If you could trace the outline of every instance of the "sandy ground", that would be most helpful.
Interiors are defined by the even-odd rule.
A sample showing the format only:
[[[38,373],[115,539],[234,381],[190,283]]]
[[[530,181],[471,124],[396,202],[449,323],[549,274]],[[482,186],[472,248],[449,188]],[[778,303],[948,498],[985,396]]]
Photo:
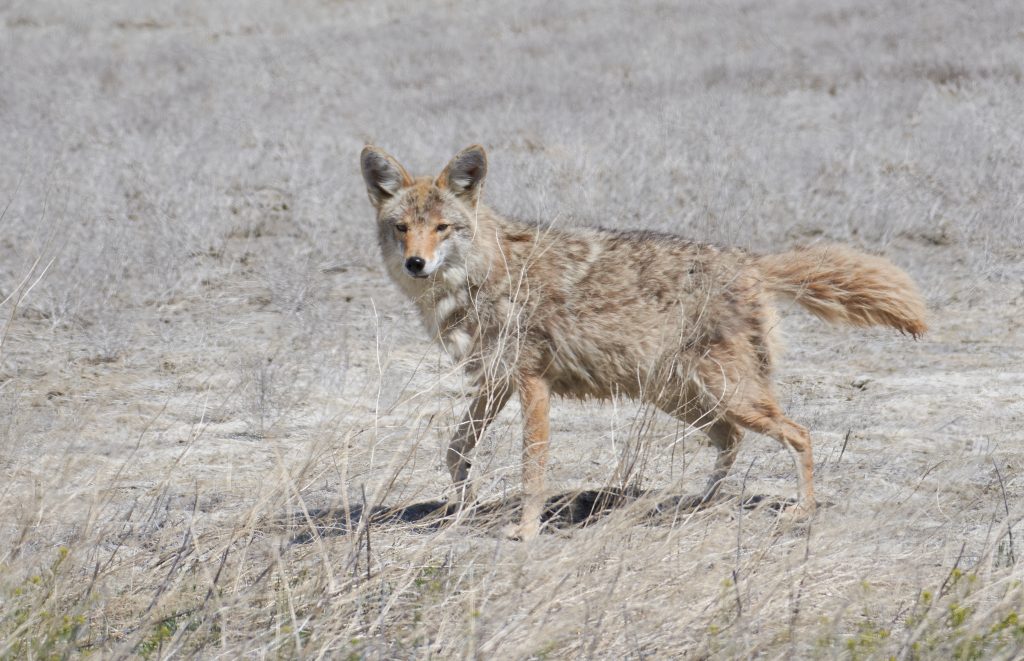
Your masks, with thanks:
[[[975,7],[945,1],[914,9],[848,2],[590,5],[326,2],[213,8],[188,3],[0,4],[0,412],[0,656],[34,654],[562,658],[1013,656],[1021,651],[1024,460],[1024,173],[1023,10],[1011,1]],[[813,430],[819,513],[809,525],[784,526],[771,505],[794,494],[792,461],[771,439],[748,436],[720,505],[645,518],[652,501],[621,505],[581,526],[551,525],[537,541],[519,545],[499,535],[518,491],[519,413],[515,402],[501,415],[473,463],[480,492],[499,511],[424,530],[421,521],[351,522],[352,508],[425,504],[446,495],[443,446],[465,403],[465,380],[427,340],[410,307],[384,275],[356,160],[366,140],[382,145],[419,173],[434,173],[460,146],[481,141],[492,159],[486,200],[509,215],[559,224],[659,229],[764,252],[818,240],[840,240],[893,259],[918,280],[931,308],[931,332],[918,342],[886,332],[828,328],[798,311],[787,311],[778,391],[787,413]],[[699,492],[712,458],[699,434],[622,400],[611,404],[555,403],[551,493],[628,486],[681,497]]]

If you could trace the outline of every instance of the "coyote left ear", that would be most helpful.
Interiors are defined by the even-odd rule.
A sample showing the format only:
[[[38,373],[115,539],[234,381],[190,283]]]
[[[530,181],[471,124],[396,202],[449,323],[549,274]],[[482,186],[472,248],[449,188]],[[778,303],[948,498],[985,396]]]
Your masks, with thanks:
[[[483,147],[479,145],[472,145],[456,154],[435,181],[435,185],[441,188],[446,188],[458,196],[475,203],[477,199],[487,172],[487,158]]]
[[[403,188],[412,184],[412,180],[405,169],[391,156],[382,150],[371,145],[367,145],[361,152],[360,161],[362,172],[370,200],[374,207],[379,209],[384,202],[394,196]]]

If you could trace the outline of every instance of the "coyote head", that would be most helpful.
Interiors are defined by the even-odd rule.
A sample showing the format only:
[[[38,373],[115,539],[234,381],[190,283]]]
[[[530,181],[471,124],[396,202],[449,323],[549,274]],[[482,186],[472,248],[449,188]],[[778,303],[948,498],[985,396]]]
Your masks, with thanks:
[[[487,168],[486,156],[483,148],[477,144],[458,152],[435,180],[428,177],[412,178],[394,158],[378,148],[368,145],[361,152],[361,167],[369,198],[377,212],[379,238],[388,267],[396,277],[402,274],[414,278],[430,278],[453,266],[461,266],[465,250],[470,244],[476,228],[476,208]]]

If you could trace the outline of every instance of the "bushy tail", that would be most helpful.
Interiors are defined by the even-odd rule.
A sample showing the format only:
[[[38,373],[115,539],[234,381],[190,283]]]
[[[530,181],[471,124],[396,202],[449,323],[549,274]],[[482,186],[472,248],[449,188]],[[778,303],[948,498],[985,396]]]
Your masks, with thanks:
[[[821,319],[834,323],[845,323],[857,326],[886,325],[910,334],[916,338],[926,331],[926,307],[916,286],[907,274],[886,259],[866,254],[838,245],[825,245],[799,249],[779,254],[759,257],[757,263],[765,277],[766,285],[770,292],[793,300]]]

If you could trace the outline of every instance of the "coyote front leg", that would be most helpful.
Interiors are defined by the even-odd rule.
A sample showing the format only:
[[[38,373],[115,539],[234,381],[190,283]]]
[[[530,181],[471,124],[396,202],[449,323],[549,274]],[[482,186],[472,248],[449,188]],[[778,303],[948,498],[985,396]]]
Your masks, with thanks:
[[[506,384],[501,384],[493,387],[484,386],[475,396],[469,408],[456,429],[447,451],[446,459],[453,482],[463,503],[471,501],[468,476],[471,465],[467,455],[474,449],[486,428],[500,412],[508,401],[511,394],[511,387]]]
[[[523,540],[534,538],[539,533],[540,519],[545,502],[545,480],[544,473],[547,461],[550,432],[549,414],[550,410],[550,387],[543,378],[530,375],[521,377],[519,385],[519,393],[524,420],[523,453],[523,505],[521,522],[510,536]]]

